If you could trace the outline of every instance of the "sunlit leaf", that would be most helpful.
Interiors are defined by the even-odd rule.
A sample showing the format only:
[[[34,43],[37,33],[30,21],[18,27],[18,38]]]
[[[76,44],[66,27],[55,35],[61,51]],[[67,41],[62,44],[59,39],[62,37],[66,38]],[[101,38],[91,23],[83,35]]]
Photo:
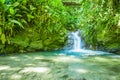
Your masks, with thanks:
[[[14,16],[18,17],[22,17],[22,15],[21,14],[17,14]]]
[[[23,4],[26,4],[27,2],[27,0],[23,0]]]
[[[15,2],[12,6],[17,7],[20,3],[19,2]]]
[[[17,24],[22,28],[24,29],[23,25],[18,21],[16,20],[10,20],[11,22]]]
[[[0,36],[2,33],[2,28],[0,28]]]
[[[2,44],[5,44],[6,41],[5,34],[2,34],[1,37]]]
[[[30,10],[35,10],[36,8],[34,6],[30,5]]]
[[[14,14],[15,12],[13,8],[14,7],[10,7],[9,12],[10,10],[10,14]]]
[[[35,17],[30,14],[27,14],[28,20],[30,23],[31,19],[32,19]]]
[[[26,25],[27,23],[27,21],[25,19],[21,19],[21,22],[25,23]]]
[[[0,1],[2,4],[5,3],[5,0],[0,0]]]

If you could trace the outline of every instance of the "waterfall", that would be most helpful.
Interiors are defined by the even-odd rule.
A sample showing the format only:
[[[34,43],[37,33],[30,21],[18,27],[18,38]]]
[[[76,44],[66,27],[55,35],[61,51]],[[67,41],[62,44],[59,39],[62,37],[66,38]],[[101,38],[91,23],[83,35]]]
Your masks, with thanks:
[[[83,43],[81,39],[80,32],[79,30],[75,32],[69,32],[68,35],[68,40],[63,49],[63,50],[68,51],[78,52],[82,50]]]
[[[81,31],[77,31],[75,32],[71,32],[73,39],[73,46],[72,51],[80,51],[82,47],[81,38],[80,34],[79,36],[80,32]]]
[[[80,31],[75,31],[77,32],[72,32],[74,44],[73,45],[73,50],[77,50],[81,49],[81,39],[79,35],[78,36],[79,32]]]
[[[69,32],[68,35],[68,39],[67,43],[66,43],[64,48],[63,49],[63,53],[60,55],[64,55],[64,54],[68,55],[79,56],[83,56],[96,55],[102,55],[106,54],[107,55],[111,53],[109,53],[100,51],[96,51],[85,49],[84,46],[85,45],[81,37],[80,31],[79,30],[75,32]]]

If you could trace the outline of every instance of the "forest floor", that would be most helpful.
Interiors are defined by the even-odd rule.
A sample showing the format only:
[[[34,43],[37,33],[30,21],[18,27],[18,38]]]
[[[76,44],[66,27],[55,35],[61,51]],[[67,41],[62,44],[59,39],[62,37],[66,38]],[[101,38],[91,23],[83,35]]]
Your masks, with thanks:
[[[81,58],[73,56],[59,55],[44,55],[43,56],[44,52],[41,52],[37,53],[31,53],[21,54],[6,56],[1,56],[0,59],[0,80],[120,80],[120,57],[102,56],[89,56],[85,58]]]

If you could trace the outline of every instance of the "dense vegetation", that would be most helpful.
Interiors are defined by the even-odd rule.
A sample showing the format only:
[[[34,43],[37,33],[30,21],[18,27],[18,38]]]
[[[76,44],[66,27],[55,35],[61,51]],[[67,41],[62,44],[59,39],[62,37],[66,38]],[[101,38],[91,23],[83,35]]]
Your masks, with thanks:
[[[12,0],[8,3],[5,2],[5,0],[1,0],[0,5],[0,26],[0,30],[1,42],[0,44],[1,52],[9,52],[7,53],[14,52],[32,51],[37,50],[52,50],[57,49],[62,47],[66,37],[67,32],[64,26],[65,26],[67,19],[67,13],[63,5],[62,4],[61,0],[22,0]]]
[[[0,53],[7,53],[32,51],[43,50],[52,50],[61,49],[64,45],[64,44],[67,40],[67,35],[68,31],[74,31],[80,28],[82,36],[86,44],[86,46],[92,49],[99,49],[112,50],[119,51],[120,47],[120,21],[119,23],[120,17],[120,1],[118,0],[110,0],[112,1],[106,0],[78,0],[79,5],[75,6],[76,5],[68,6],[63,5],[61,0],[0,0]]]
[[[113,51],[113,50],[115,51],[120,50],[120,20],[119,22],[120,18],[120,1],[118,0],[109,0],[111,1],[107,0],[85,0],[80,4],[82,4],[80,10],[80,26],[82,30],[82,34],[85,39],[86,43],[92,45],[89,47],[96,49],[103,49]]]

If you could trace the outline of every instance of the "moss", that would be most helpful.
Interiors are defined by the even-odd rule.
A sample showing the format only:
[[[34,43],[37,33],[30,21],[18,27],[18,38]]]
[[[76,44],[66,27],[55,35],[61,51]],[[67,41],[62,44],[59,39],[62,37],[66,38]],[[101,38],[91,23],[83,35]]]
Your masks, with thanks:
[[[38,40],[40,41],[34,41],[30,43],[29,48],[38,49],[42,49],[43,47],[43,45],[42,40]]]
[[[44,45],[50,45],[53,41],[51,39],[47,39],[43,41]]]

